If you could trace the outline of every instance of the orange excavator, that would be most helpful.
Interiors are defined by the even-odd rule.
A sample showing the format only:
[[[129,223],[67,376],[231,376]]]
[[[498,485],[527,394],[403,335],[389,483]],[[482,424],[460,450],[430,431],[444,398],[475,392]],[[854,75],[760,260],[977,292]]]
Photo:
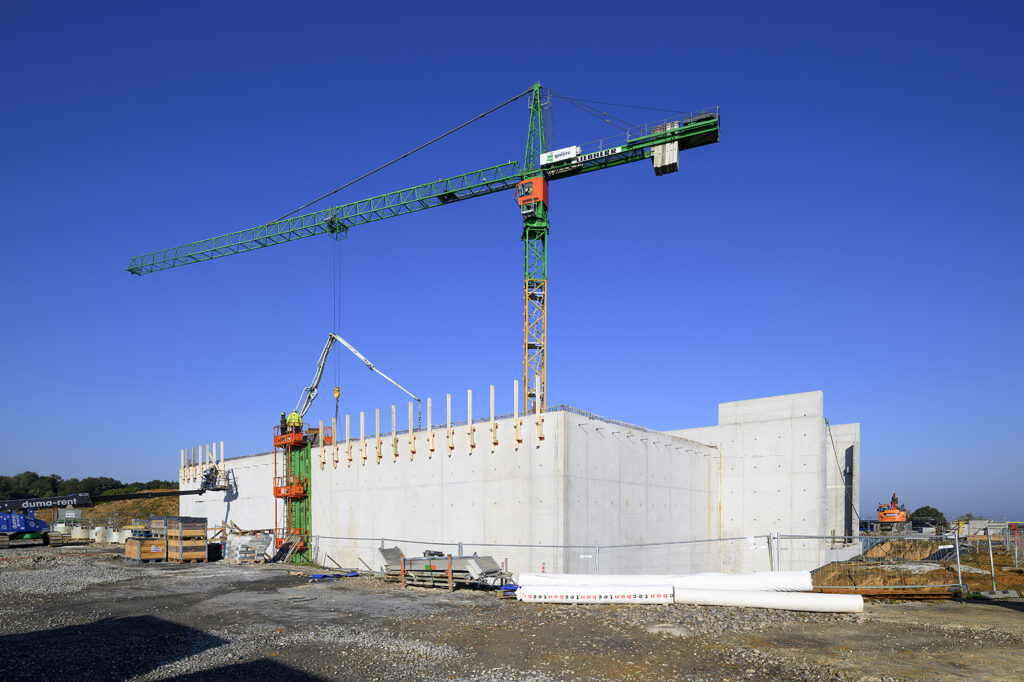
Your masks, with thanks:
[[[878,522],[881,528],[891,528],[892,531],[900,530],[906,526],[908,521],[908,515],[905,507],[899,504],[898,496],[894,493],[888,505],[882,503],[878,505]]]

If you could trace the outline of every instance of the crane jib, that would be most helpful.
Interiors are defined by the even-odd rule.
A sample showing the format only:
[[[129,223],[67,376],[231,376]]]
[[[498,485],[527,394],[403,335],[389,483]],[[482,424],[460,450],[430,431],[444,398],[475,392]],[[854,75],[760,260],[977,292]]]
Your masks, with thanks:
[[[322,234],[338,236],[352,227],[449,204],[454,202],[512,189],[530,173],[516,161],[509,162],[294,217],[134,257],[126,269],[132,274],[141,275],[232,255]],[[716,110],[684,118],[681,127],[660,131],[657,126],[647,126],[640,130],[644,134],[622,141],[616,146],[585,152],[580,146],[542,154],[539,171],[550,180],[558,179],[609,168],[649,158],[652,147],[678,141],[680,151],[718,142],[719,136],[719,118]]]

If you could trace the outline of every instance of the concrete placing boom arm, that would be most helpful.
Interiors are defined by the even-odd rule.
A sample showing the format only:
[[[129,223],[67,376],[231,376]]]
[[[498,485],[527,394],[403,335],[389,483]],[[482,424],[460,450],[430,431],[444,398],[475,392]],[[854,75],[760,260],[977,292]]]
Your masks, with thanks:
[[[304,389],[297,404],[296,409],[300,417],[304,417],[306,413],[318,394],[318,389],[329,353],[335,342],[339,342],[349,350],[365,364],[370,370],[375,372],[415,400],[421,405],[421,400],[381,371],[371,362],[348,342],[337,334],[330,333],[320,356],[315,374],[311,384]]]

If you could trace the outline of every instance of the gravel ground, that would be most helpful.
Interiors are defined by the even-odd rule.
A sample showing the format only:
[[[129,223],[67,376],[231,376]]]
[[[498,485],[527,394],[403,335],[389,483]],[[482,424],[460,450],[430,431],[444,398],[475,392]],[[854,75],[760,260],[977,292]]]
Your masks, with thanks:
[[[487,592],[408,589],[370,577],[311,582],[304,572],[285,566],[130,564],[118,558],[118,548],[81,547],[15,547],[0,554],[0,679],[161,680],[274,678],[288,680],[347,679],[563,680],[740,679],[817,680],[1017,679],[1024,666],[1024,603],[871,603],[862,615],[839,615],[696,606],[526,604],[497,598]]]

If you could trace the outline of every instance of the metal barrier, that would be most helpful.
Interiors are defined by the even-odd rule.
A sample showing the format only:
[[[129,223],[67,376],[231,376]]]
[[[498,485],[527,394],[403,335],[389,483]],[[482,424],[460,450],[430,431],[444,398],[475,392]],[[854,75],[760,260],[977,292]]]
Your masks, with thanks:
[[[776,534],[763,534],[754,536],[613,545],[558,545],[435,541],[387,538],[316,536],[311,537],[312,558],[320,566],[382,571],[377,549],[397,546],[406,557],[422,557],[427,550],[455,557],[476,555],[493,557],[501,567],[514,571],[593,574],[648,574],[811,570],[813,587],[829,591],[894,591],[907,590],[945,592],[962,584],[960,553],[969,549],[959,537],[913,535],[895,536],[819,536]]]
[[[945,591],[962,584],[960,561],[961,544],[958,537],[905,535],[899,536],[834,536],[776,535],[773,542],[775,566],[778,570],[811,570],[813,586],[833,591],[856,590],[898,591],[905,590]]]
[[[312,536],[311,541],[313,560],[322,565],[378,571],[382,569],[377,550],[397,546],[406,557],[422,557],[427,550],[455,557],[476,555],[493,557],[502,568],[520,571],[589,574],[685,573],[713,571],[732,572],[772,569],[770,535],[757,536],[611,545],[563,545],[434,541],[404,539],[328,536]]]

